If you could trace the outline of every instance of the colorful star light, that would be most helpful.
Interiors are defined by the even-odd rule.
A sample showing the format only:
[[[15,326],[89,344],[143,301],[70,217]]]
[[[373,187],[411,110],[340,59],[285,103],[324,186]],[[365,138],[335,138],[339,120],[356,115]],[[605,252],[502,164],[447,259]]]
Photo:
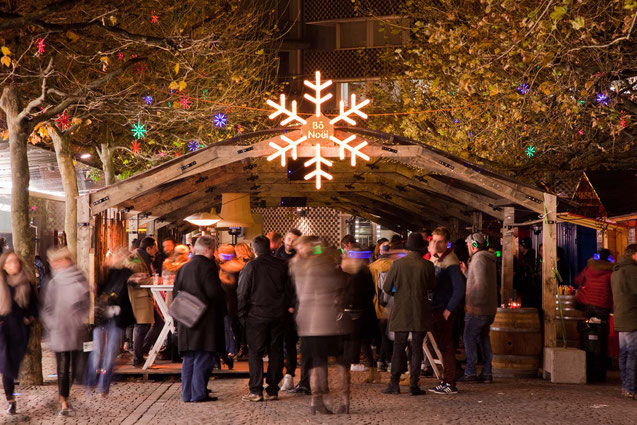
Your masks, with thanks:
[[[334,164],[323,157],[321,140],[330,141],[339,146],[339,159],[344,160],[347,151],[351,156],[351,165],[355,167],[357,157],[367,161],[371,158],[360,150],[369,144],[365,140],[355,146],[351,143],[356,139],[357,135],[351,135],[342,140],[333,134],[333,125],[341,121],[351,125],[357,125],[352,117],[356,115],[363,119],[367,119],[367,114],[361,110],[370,103],[369,98],[357,103],[356,95],[352,94],[347,110],[344,101],[340,102],[338,115],[330,120],[322,114],[321,105],[332,97],[331,93],[322,96],[322,91],[332,85],[332,80],[321,82],[321,74],[317,70],[315,81],[304,81],[305,85],[314,91],[316,95],[305,94],[304,98],[315,104],[315,115],[307,120],[297,115],[297,102],[292,100],[290,110],[286,106],[286,96],[281,94],[279,103],[267,99],[267,104],[276,110],[269,116],[270,120],[280,115],[287,117],[279,123],[284,126],[293,123],[301,124],[304,135],[295,140],[284,134],[280,136],[281,141],[286,143],[282,146],[272,141],[268,144],[277,151],[268,156],[266,160],[271,161],[280,157],[282,167],[286,165],[286,158],[289,153],[293,159],[298,159],[298,146],[309,140],[315,147],[315,155],[303,165],[307,167],[314,166],[314,170],[305,176],[305,180],[316,178],[316,188],[321,190],[323,178],[333,180],[332,176],[324,170],[322,165],[329,167]]]
[[[180,97],[179,101],[184,109],[189,109],[190,105],[191,107],[192,102],[188,96],[183,95],[183,96]]]
[[[520,93],[524,95],[525,94],[529,91],[530,88],[528,84],[524,83],[523,83],[519,85],[517,89]]]
[[[58,118],[56,120],[57,123],[59,128],[62,128],[62,130],[65,130],[70,127],[71,123],[70,121],[70,117],[66,116],[67,115],[64,111],[62,115],[58,114]]]
[[[137,64],[136,63],[135,70],[138,75],[143,75],[145,72],[147,68],[147,66],[145,63],[142,62]]]
[[[214,125],[219,128],[222,128],[226,126],[227,120],[226,115],[220,112],[216,114],[215,114],[213,118]]]
[[[155,11],[152,11],[151,18],[151,22],[154,23],[158,23],[158,17],[155,13]]]
[[[124,56],[123,52],[118,52],[117,57],[118,55],[118,60],[122,61],[124,60]]]
[[[530,158],[534,156],[536,151],[536,149],[533,145],[529,145],[525,151],[525,152],[528,158]]]
[[[138,122],[139,123],[134,124],[131,130],[133,132],[133,136],[137,138],[138,140],[142,138],[145,138],[145,133],[148,131],[145,129],[145,125],[143,125]]]
[[[198,142],[194,140],[189,142],[188,141],[187,148],[192,152],[193,152],[199,149],[200,146]]]
[[[143,99],[147,105],[148,105],[152,104],[153,100],[152,96],[151,96],[148,94],[147,96],[143,97]]]
[[[598,93],[596,97],[596,102],[599,104],[603,104],[606,106],[608,106],[609,99],[608,98],[604,93]]]
[[[132,150],[133,154],[138,154],[140,151],[141,147],[138,141],[133,141],[131,147],[132,145]]]
[[[45,46],[46,46],[42,38],[39,38],[36,46],[38,50],[38,54],[41,56],[44,54],[45,50]]]

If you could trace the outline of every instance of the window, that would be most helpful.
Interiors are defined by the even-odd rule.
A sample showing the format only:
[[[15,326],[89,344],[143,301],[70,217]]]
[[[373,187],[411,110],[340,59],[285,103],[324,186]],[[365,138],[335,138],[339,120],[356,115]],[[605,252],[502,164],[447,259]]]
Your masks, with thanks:
[[[394,25],[390,22],[380,21],[372,21],[373,47],[388,46],[396,46],[402,44],[402,29]]]
[[[345,102],[345,106],[350,106],[351,95],[355,93],[358,103],[361,99],[365,99],[366,83],[367,82],[361,81],[357,82],[347,82],[339,83],[339,101],[342,100]]]
[[[367,47],[367,21],[356,21],[354,22],[339,23],[340,41],[339,48],[354,48]]]

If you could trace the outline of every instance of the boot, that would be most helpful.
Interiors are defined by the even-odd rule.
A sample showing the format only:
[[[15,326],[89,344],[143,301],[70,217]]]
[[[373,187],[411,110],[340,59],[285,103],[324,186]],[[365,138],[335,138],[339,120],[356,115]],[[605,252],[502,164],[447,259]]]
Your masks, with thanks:
[[[338,404],[336,410],[335,408],[335,413],[349,413],[350,397],[350,371],[348,367],[343,364],[337,364],[337,375],[336,375],[338,383],[337,384],[338,388],[337,397],[336,399]],[[370,370],[374,370],[371,367]]]
[[[310,385],[312,389],[311,406],[311,412],[314,416],[317,412],[323,414],[333,414],[325,405],[323,396],[327,393],[327,365],[320,367],[315,367],[310,370]]]

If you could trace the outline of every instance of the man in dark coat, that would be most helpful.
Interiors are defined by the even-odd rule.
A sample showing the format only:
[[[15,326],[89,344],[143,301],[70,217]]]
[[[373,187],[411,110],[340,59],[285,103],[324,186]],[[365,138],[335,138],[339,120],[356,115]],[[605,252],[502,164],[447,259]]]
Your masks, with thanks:
[[[428,298],[428,291],[433,290],[436,284],[434,267],[432,263],[423,258],[425,243],[420,233],[412,233],[408,238],[405,248],[409,251],[405,257],[395,260],[392,264],[386,277],[383,289],[385,293],[394,296],[394,304],[389,321],[389,330],[395,333],[394,346],[391,365],[391,378],[389,386],[381,392],[388,394],[400,394],[399,382],[402,366],[405,362],[405,347],[410,343],[412,355],[410,365],[410,387],[409,391],[411,395],[424,395],[418,384],[423,358],[423,341],[426,333],[432,329],[432,320],[430,304]],[[410,331],[412,335],[411,344],[408,340]]]
[[[206,308],[200,320],[191,329],[178,323],[178,344],[179,352],[183,355],[182,372],[182,398],[184,402],[213,401],[217,398],[207,396],[207,383],[215,355],[225,355],[225,336],[223,319],[226,313],[226,306],[225,295],[220,283],[218,267],[214,261],[215,241],[211,236],[203,236],[197,239],[194,249],[194,256],[190,261],[180,268],[175,279],[173,297],[177,297],[181,290],[197,297],[205,304]]]
[[[238,289],[239,317],[245,321],[249,354],[250,382],[249,380],[250,393],[243,397],[243,401],[263,401],[263,356],[267,353],[269,357],[269,362],[266,381],[268,385],[265,400],[278,400],[279,382],[282,378],[283,364],[283,339],[289,310],[292,306],[292,291],[287,264],[284,260],[274,257],[271,253],[269,239],[259,234],[254,240],[253,245],[257,258],[247,263],[240,274]]]

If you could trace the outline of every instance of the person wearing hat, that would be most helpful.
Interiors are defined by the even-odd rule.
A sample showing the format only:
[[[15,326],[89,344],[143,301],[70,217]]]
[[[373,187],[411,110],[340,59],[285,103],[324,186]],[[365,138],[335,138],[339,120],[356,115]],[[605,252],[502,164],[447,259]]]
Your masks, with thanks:
[[[405,349],[407,344],[411,344],[410,380],[409,393],[414,396],[426,394],[420,389],[418,384],[423,358],[423,341],[426,333],[432,329],[432,317],[428,294],[436,285],[434,265],[422,257],[426,246],[421,233],[413,233],[409,235],[405,248],[408,252],[405,256],[393,262],[386,277],[383,287],[384,292],[394,296],[394,304],[389,321],[389,330],[395,333],[393,352],[391,364],[391,378],[389,386],[381,392],[385,394],[400,394],[399,382],[402,366],[405,361]],[[411,341],[407,340],[411,331],[412,336]]]
[[[492,355],[489,334],[490,326],[493,322],[497,309],[497,279],[496,256],[487,250],[487,242],[485,236],[480,233],[472,233],[465,240],[470,257],[466,266],[461,262],[461,269],[467,278],[465,308],[465,323],[463,340],[466,353],[465,375],[458,380],[462,382],[479,382],[492,383]],[[481,376],[476,374],[477,353],[478,347],[480,347],[484,363]]]

